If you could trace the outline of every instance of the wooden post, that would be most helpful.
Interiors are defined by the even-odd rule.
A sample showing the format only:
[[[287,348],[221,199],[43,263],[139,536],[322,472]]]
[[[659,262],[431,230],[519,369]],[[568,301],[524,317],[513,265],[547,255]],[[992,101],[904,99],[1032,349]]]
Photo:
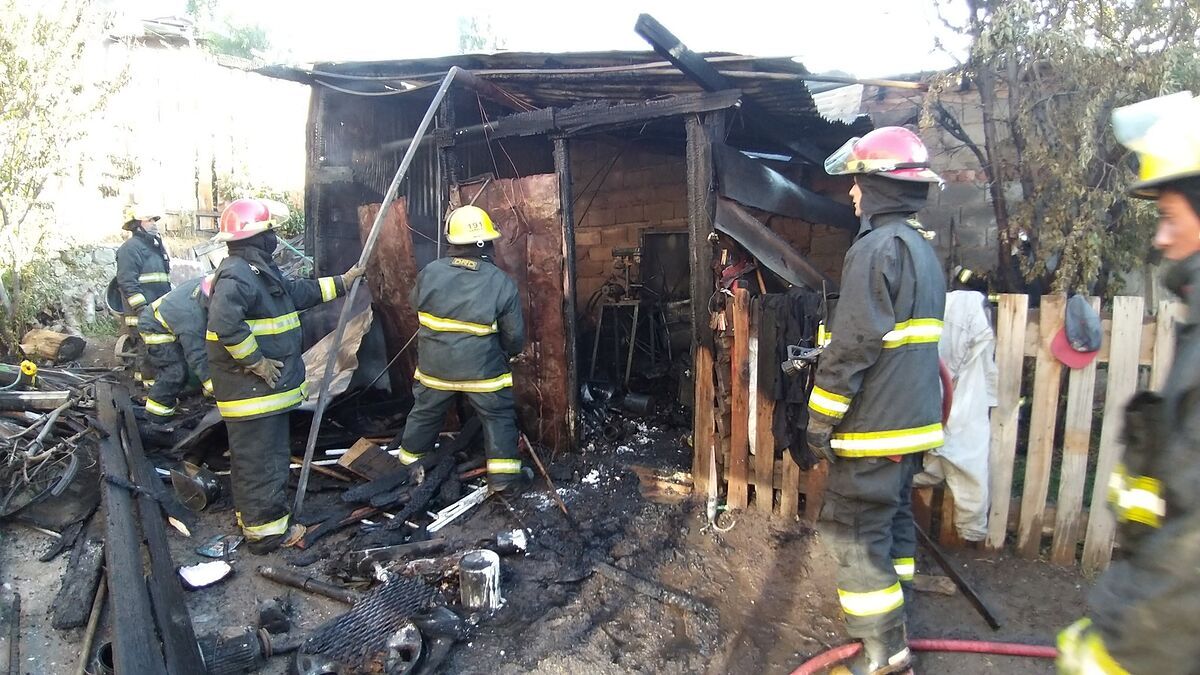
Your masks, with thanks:
[[[1184,315],[1185,305],[1176,301],[1163,301],[1158,304],[1153,351],[1150,386],[1152,390],[1160,391],[1164,384],[1174,356],[1175,325]]]
[[[1028,319],[1028,297],[1023,295],[1005,294],[1000,296],[996,322],[997,334],[998,405],[991,413],[990,466],[990,488],[989,529],[986,541],[987,548],[994,552],[1002,549],[1006,538],[1012,490],[1013,468],[1018,432],[1020,391],[1024,357],[1025,330]]]
[[[801,480],[801,472],[797,464],[792,460],[790,452],[784,451],[782,459],[782,483],[780,493],[780,514],[786,518],[793,518],[799,514],[799,500]]]
[[[562,309],[564,317],[568,387],[568,412],[567,427],[569,435],[569,447],[577,449],[579,441],[579,386],[577,348],[576,262],[575,230],[572,203],[572,181],[570,169],[570,147],[566,138],[555,138],[554,143],[554,160],[559,182],[560,208],[563,248],[563,282],[564,300]]]
[[[714,367],[715,342],[707,306],[715,287],[713,268],[713,248],[709,238],[714,234],[715,192],[712,140],[723,136],[725,120],[723,110],[718,112],[689,116],[685,122],[687,138],[686,160],[688,181],[690,290],[692,323],[693,373],[695,389],[693,431],[693,478],[696,494],[703,497],[709,492],[711,482],[719,481],[719,475],[710,475],[715,452]]]
[[[938,534],[938,541],[944,548],[955,549],[963,548],[963,540],[959,535],[956,527],[954,501],[952,492],[947,486],[941,490],[940,527]]]
[[[804,521],[814,525],[818,520],[823,503],[823,499],[829,468],[828,462],[822,462],[809,470],[806,477]],[[786,465],[795,475],[798,484],[800,470],[798,465],[788,456]],[[785,479],[785,489],[787,489],[787,483]],[[793,493],[796,488],[792,488]]]
[[[917,526],[928,532],[931,528],[933,507],[933,488],[929,487],[912,489],[912,507],[914,519]]]
[[[727,501],[730,508],[745,508],[748,502],[747,481],[749,442],[749,369],[750,365],[749,352],[750,323],[749,306],[750,302],[749,291],[743,288],[735,288],[731,305],[733,332],[733,348],[731,356],[731,394],[732,402],[730,461],[730,476]]]
[[[775,440],[773,432],[773,422],[776,403],[772,397],[772,392],[766,391],[761,375],[765,361],[770,362],[759,351],[762,345],[763,313],[762,301],[755,301],[752,305],[752,338],[753,346],[751,362],[751,394],[754,411],[754,432],[752,436],[755,453],[755,474],[757,479],[755,493],[755,503],[758,509],[768,514],[772,512],[774,501],[774,476]]]
[[[1085,367],[1070,372],[1064,426],[1063,458],[1060,473],[1060,483],[1057,501],[1054,534],[1050,560],[1057,565],[1073,566],[1076,560],[1076,550],[1081,534],[1083,499],[1085,489],[1095,393],[1097,358]],[[1100,299],[1092,296],[1089,301],[1094,310],[1100,311]]]
[[[1065,296],[1043,296],[1041,303],[1038,346],[1027,454],[1027,459],[1018,533],[1017,550],[1022,557],[1033,558],[1038,556],[1042,537],[1044,513],[1048,491],[1054,449],[1053,445],[1061,383],[1062,365],[1051,352],[1050,343],[1063,324],[1066,300]]]
[[[1116,522],[1106,505],[1108,481],[1121,452],[1124,408],[1136,389],[1144,302],[1141,297],[1120,296],[1114,299],[1110,359],[1107,375],[1107,386],[1100,443],[1082,562],[1085,573],[1094,574],[1106,567],[1111,557]]]

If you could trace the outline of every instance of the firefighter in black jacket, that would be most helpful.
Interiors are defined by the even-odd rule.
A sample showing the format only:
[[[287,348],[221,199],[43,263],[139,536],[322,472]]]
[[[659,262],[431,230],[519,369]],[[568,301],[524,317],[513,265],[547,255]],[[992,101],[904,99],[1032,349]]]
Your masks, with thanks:
[[[136,336],[140,310],[171,290],[169,258],[156,228],[160,215],[140,206],[132,206],[126,209],[123,229],[130,231],[132,235],[118,248],[116,281],[122,298],[124,326],[127,334]],[[139,364],[134,370],[135,380],[143,381],[142,369]]]
[[[343,275],[304,281],[286,278],[271,259],[278,242],[274,229],[278,225],[266,203],[253,199],[238,199],[223,210],[217,239],[228,243],[229,255],[216,269],[210,302],[206,338],[208,359],[217,407],[226,423],[230,447],[233,498],[238,520],[252,553],[263,554],[282,546],[293,546],[304,534],[303,526],[291,523],[286,491],[290,459],[289,411],[301,404],[306,394],[299,311],[337,298],[363,270],[356,266]]]
[[[419,315],[418,364],[413,390],[415,401],[405,425],[399,457],[406,465],[418,461],[431,450],[443,426],[447,410],[458,394],[463,393],[481,420],[484,432],[489,487],[497,491],[520,490],[531,477],[518,458],[518,438],[509,361],[521,352],[524,342],[524,327],[519,292],[510,278],[491,262],[493,241],[501,236],[486,211],[471,205],[454,210],[446,226],[449,256],[431,262],[419,274],[410,298]]]
[[[885,127],[850,141],[825,162],[829,174],[854,174],[855,184],[850,193],[863,225],[843,264],[840,296],[831,327],[831,340],[819,360],[809,404],[808,445],[817,458],[831,462],[820,531],[838,561],[838,594],[850,635],[863,641],[864,648],[849,669],[854,675],[904,673],[911,669],[906,635],[902,582],[912,578],[916,540],[910,500],[911,484],[921,452],[941,446],[943,440],[938,352],[945,301],[945,282],[928,234],[914,216],[927,200],[930,184],[940,180],[928,165],[928,152],[916,134],[900,127]]]
[[[199,379],[206,394],[212,395],[212,382],[209,375],[205,338],[207,323],[207,305],[212,286],[213,275],[187,280],[162,297],[150,303],[141,313],[138,329],[146,346],[149,364],[155,369],[155,379],[147,395],[145,407],[152,423],[167,424],[174,415],[178,398],[187,383],[190,369]]]
[[[1108,506],[1116,522],[1122,553],[1098,579],[1088,598],[1088,616],[1060,633],[1058,669],[1062,675],[1150,675],[1200,672],[1200,490],[1200,319],[1200,99],[1185,91],[1120,108],[1113,113],[1113,128],[1117,139],[1139,155],[1139,179],[1131,188],[1132,196],[1157,200],[1159,221],[1153,243],[1167,261],[1163,285],[1186,304],[1186,313],[1176,326],[1174,357],[1161,391],[1137,393],[1125,410],[1124,456],[1109,478]],[[1104,513],[1093,504],[1092,519]]]

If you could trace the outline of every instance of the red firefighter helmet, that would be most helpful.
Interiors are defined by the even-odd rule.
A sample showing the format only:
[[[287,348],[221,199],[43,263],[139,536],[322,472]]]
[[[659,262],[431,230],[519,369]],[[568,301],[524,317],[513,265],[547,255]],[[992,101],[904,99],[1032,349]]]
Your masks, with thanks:
[[[825,160],[825,170],[831,175],[862,174],[875,174],[898,180],[930,183],[941,182],[941,178],[930,167],[928,149],[917,135],[906,128],[891,126],[874,130],[860,138],[852,138]]]
[[[213,240],[226,242],[243,240],[263,232],[273,229],[277,226],[277,221],[273,216],[268,205],[261,200],[242,198],[232,202],[222,212],[219,226],[220,230]]]

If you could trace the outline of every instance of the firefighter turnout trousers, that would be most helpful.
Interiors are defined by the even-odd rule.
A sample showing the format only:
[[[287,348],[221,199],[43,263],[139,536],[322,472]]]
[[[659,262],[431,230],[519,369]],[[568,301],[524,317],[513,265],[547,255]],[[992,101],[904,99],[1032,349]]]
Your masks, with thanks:
[[[174,416],[179,395],[183,392],[188,380],[189,373],[182,347],[174,339],[160,343],[153,342],[160,334],[145,334],[146,342],[147,361],[153,369],[154,377],[147,394],[145,409],[151,420],[166,422]]]
[[[289,527],[290,505],[287,498],[290,458],[290,416],[285,412],[246,420],[225,419],[229,440],[231,464],[231,482],[238,523],[247,539],[251,541],[286,533]]]
[[[521,462],[518,456],[518,432],[516,423],[513,391],[510,386],[491,392],[462,392],[480,420],[484,436],[488,476],[498,476],[521,473]],[[414,381],[413,392],[415,401],[406,423],[402,438],[400,458],[403,463],[410,464],[422,459],[431,451],[444,424],[446,413],[460,392],[434,389]]]
[[[857,638],[876,638],[904,624],[904,586],[913,579],[916,539],[911,504],[912,479],[919,464],[919,455],[907,454],[897,460],[886,457],[843,459],[830,465],[824,504],[820,516],[820,531],[823,540],[833,553],[837,564],[837,590],[850,636]]]

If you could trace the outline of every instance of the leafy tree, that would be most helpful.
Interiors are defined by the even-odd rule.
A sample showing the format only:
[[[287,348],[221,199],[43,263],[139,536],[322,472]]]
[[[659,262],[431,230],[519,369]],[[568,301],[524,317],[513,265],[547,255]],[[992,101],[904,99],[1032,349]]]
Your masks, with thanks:
[[[100,43],[106,36],[106,16],[93,0],[62,0],[44,3],[28,3],[21,0],[0,0],[0,93],[0,297],[7,319],[0,328],[9,346],[24,299],[22,278],[30,264],[45,257],[52,239],[53,211],[43,194],[48,186],[69,172],[71,152],[86,133],[85,124],[104,107],[109,96],[123,84],[123,76],[110,81],[90,81],[82,65],[87,45]]]
[[[507,41],[501,36],[497,35],[490,16],[471,15],[473,16],[459,16],[458,21],[459,43],[459,53],[464,54],[499,51],[505,49]]]
[[[1133,157],[1113,138],[1109,121],[1115,107],[1200,84],[1200,5],[1194,0],[966,0],[968,13],[964,24],[946,24],[970,38],[969,54],[962,66],[933,83],[927,102],[926,117],[960,141],[974,154],[987,178],[998,231],[997,281],[1005,290],[1023,290],[1027,284],[1058,291],[1079,290],[1108,294],[1117,290],[1117,274],[1144,265],[1147,237],[1155,219],[1152,207],[1125,197],[1125,189],[1135,177]],[[977,90],[982,108],[983,138],[971,138],[941,98],[965,82]],[[1006,183],[1020,187],[1015,200],[1004,190]]]
[[[227,20],[222,31],[216,32],[209,32],[205,37],[207,48],[215,53],[252,60],[270,48],[270,43],[266,30],[260,25],[239,25]]]

